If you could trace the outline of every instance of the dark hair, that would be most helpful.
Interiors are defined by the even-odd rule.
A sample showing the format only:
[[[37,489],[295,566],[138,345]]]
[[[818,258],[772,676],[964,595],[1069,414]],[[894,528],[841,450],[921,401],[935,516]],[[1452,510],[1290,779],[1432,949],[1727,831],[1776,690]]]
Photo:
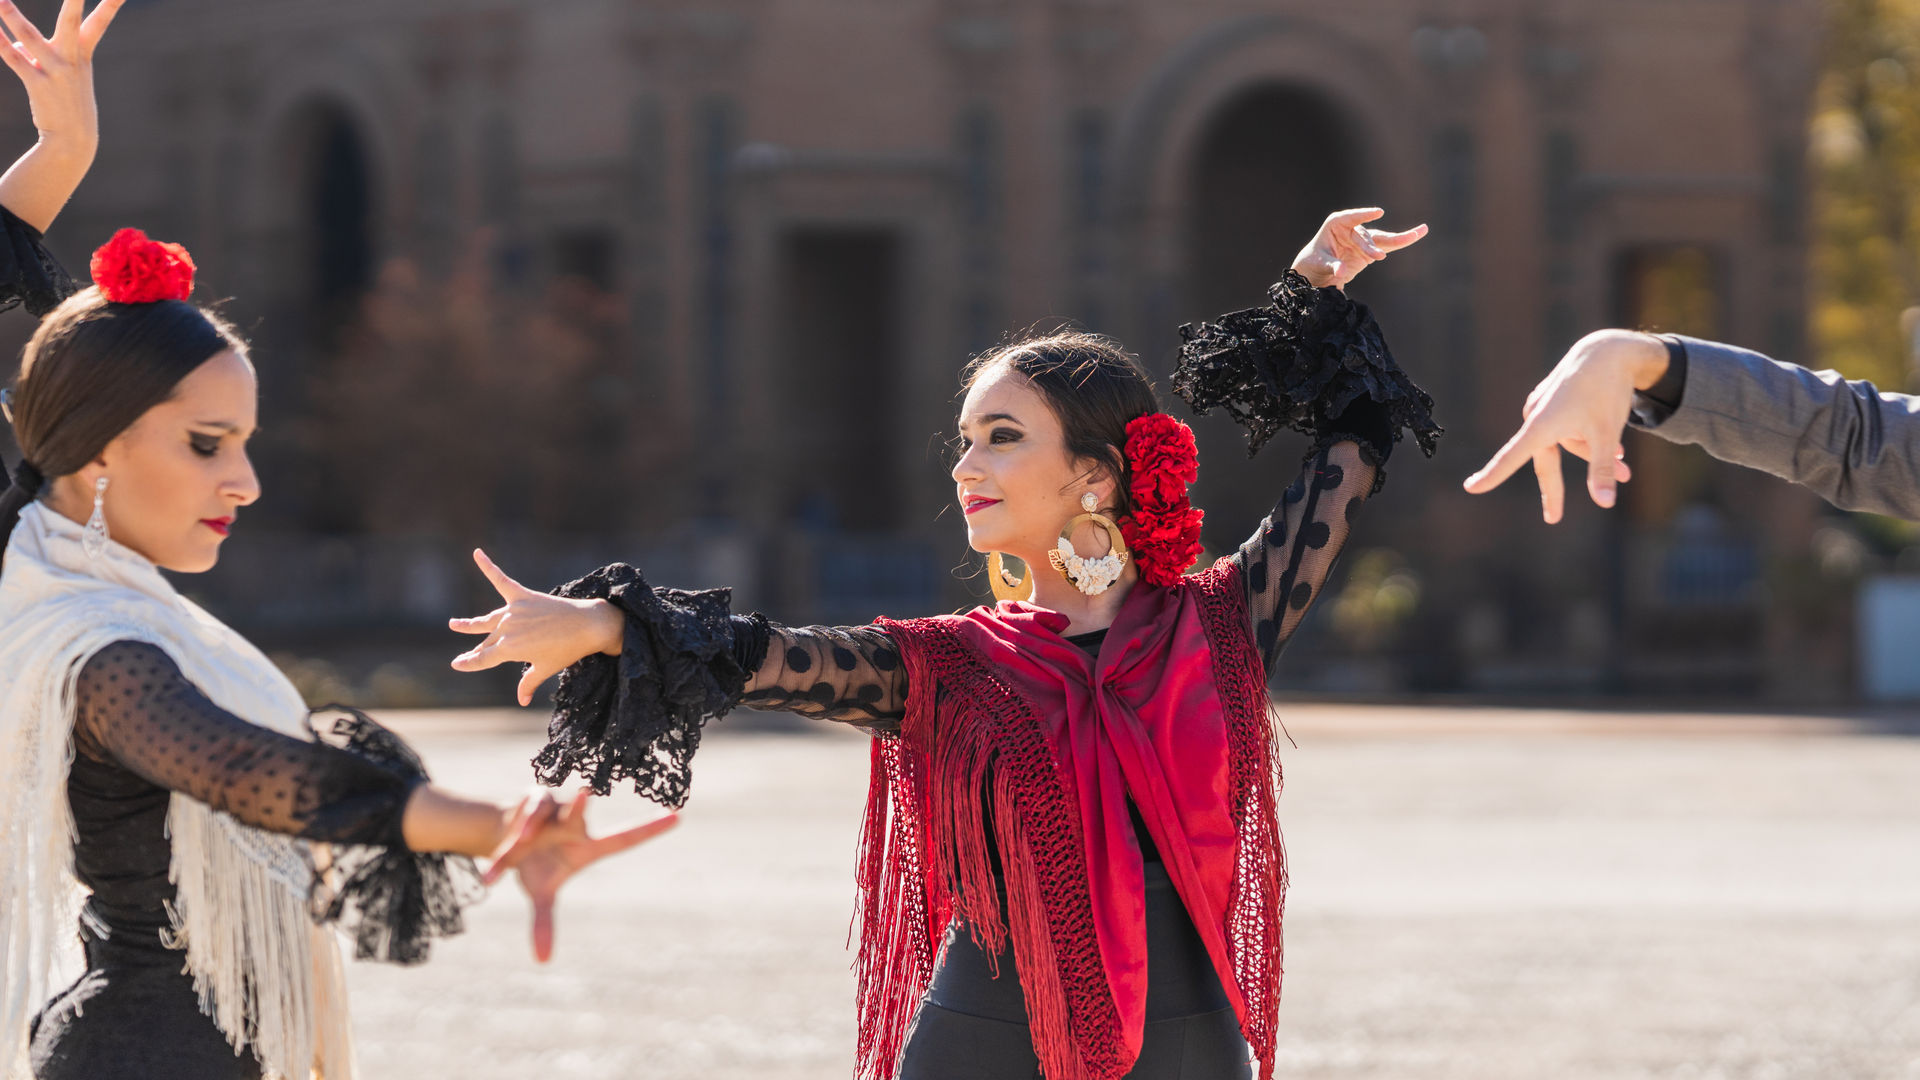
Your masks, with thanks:
[[[25,349],[9,402],[15,437],[25,461],[21,473],[31,480],[55,478],[79,471],[152,407],[169,399],[182,379],[223,350],[246,351],[246,342],[231,324],[215,313],[184,300],[134,304],[109,303],[95,286],[70,297],[44,319]],[[10,534],[22,506],[40,493],[18,479],[0,500],[0,543]]]
[[[1122,517],[1134,511],[1128,488],[1130,476],[1124,452],[1128,422],[1160,409],[1149,375],[1135,358],[1108,337],[1081,331],[1061,331],[1016,341],[976,358],[962,371],[963,389],[970,389],[985,373],[1004,366],[1024,376],[1043,396],[1062,425],[1066,450],[1073,459],[1090,459],[1116,478],[1115,509]]]

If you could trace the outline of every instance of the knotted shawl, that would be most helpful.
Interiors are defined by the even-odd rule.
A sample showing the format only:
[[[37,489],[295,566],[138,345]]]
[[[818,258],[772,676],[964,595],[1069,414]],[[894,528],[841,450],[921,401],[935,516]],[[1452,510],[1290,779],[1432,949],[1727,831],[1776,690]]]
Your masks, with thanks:
[[[1022,603],[1006,603],[958,615],[883,623],[901,647],[910,690],[901,735],[877,740],[861,854],[860,1029],[858,1076],[890,1078],[949,920],[958,916],[989,956],[1011,942],[1038,1056],[1047,1080],[1118,1080],[1133,1066],[1142,1045],[1147,984],[1143,859],[1127,806],[1135,804],[1219,975],[1265,1078],[1271,1075],[1282,966],[1281,927],[1287,873],[1274,808],[1280,783],[1263,669],[1249,633],[1240,569],[1226,560],[1169,588],[1136,583],[1093,659],[1062,637],[1066,617]],[[1007,898],[1003,912],[992,861],[996,851]]]

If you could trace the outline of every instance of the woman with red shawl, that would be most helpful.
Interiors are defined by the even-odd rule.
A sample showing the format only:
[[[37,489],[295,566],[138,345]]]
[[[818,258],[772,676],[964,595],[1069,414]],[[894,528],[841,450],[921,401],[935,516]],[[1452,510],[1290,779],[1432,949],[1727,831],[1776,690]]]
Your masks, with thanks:
[[[1105,338],[1071,332],[1010,344],[969,365],[953,478],[973,549],[990,554],[996,606],[855,628],[783,626],[729,612],[728,592],[652,588],[633,567],[612,565],[547,595],[523,588],[475,552],[505,604],[453,627],[488,637],[453,663],[464,671],[523,661],[522,704],[548,675],[559,674],[550,740],[534,767],[548,784],[577,771],[600,792],[622,779],[666,805],[680,806],[703,723],[739,704],[849,722],[873,732],[873,776],[860,861],[859,1076],[866,1078],[1209,1078],[1272,1074],[1286,876],[1274,807],[1279,788],[1266,676],[1319,589],[1404,428],[1432,453],[1431,400],[1398,370],[1370,313],[1340,291],[1362,268],[1425,235],[1370,230],[1379,209],[1333,214],[1262,307],[1186,328],[1173,390],[1201,414],[1221,406],[1247,427],[1254,451],[1282,426],[1314,438],[1304,470],[1242,547],[1195,574],[1201,514],[1186,501],[1197,467],[1191,430],[1160,411],[1140,365]],[[1018,582],[999,563],[1004,552],[1029,568]]]

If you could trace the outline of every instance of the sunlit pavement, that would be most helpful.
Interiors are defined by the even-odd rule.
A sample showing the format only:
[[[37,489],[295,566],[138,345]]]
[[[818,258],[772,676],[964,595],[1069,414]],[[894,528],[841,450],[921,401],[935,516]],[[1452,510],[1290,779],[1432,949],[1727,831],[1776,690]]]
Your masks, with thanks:
[[[1282,815],[1293,869],[1279,1075],[1302,1078],[1753,1078],[1920,1078],[1920,739],[1869,734],[1839,720],[1291,706]],[[852,861],[868,766],[865,737],[819,725],[724,722],[715,727],[696,764],[695,794],[677,832],[578,879],[563,896],[557,957],[545,968],[530,961],[524,900],[506,883],[472,915],[470,930],[416,970],[355,965],[354,1008],[363,1076],[376,1080],[647,1077],[842,1080],[851,1074],[853,983],[846,943],[853,898]],[[388,714],[420,747],[439,781],[468,792],[510,795],[524,788],[539,729],[521,713]],[[598,806],[596,828],[642,820],[655,812],[629,794]]]

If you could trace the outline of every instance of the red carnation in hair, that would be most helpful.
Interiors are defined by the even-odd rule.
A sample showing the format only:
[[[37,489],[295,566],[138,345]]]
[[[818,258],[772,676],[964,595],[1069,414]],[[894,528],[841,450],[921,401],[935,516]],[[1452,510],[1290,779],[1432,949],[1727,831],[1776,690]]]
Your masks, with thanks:
[[[1200,533],[1204,513],[1190,505],[1187,488],[1197,477],[1197,449],[1193,433],[1186,424],[1162,412],[1140,416],[1127,424],[1126,456],[1130,472],[1129,489],[1135,511],[1118,524],[1144,580],[1163,587],[1175,585],[1201,555]]]
[[[93,254],[90,265],[92,279],[109,302],[127,304],[151,303],[166,300],[186,300],[191,296],[196,267],[187,250],[179,244],[151,240],[140,229],[123,228]]]

